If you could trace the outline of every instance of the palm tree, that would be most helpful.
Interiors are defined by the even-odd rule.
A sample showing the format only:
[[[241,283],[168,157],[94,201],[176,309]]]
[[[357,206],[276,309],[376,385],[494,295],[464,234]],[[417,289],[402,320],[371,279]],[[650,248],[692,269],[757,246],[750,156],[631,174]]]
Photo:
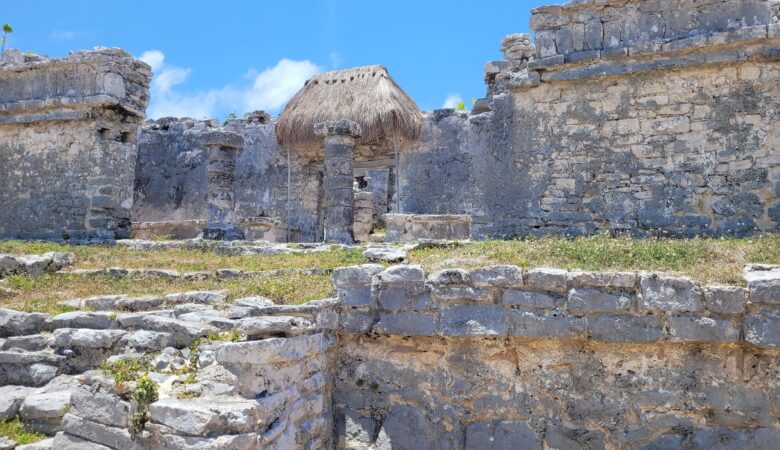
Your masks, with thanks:
[[[9,24],[5,23],[2,27],[2,45],[0,48],[0,58],[1,60],[4,54],[4,50],[8,34],[13,32],[12,28]]]

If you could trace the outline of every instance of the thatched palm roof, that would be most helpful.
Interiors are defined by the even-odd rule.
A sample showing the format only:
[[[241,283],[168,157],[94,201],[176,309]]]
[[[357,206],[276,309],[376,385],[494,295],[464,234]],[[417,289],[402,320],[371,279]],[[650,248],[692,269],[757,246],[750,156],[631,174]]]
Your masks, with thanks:
[[[373,65],[323,73],[310,78],[304,86],[289,102],[281,114],[276,126],[276,139],[281,146],[289,148],[320,148],[323,140],[314,134],[314,125],[319,122],[346,119],[354,121],[361,125],[362,133],[359,143],[372,143],[395,134],[406,141],[416,141],[419,137],[423,116],[410,96],[403,91],[389,75],[386,68],[380,65]]]

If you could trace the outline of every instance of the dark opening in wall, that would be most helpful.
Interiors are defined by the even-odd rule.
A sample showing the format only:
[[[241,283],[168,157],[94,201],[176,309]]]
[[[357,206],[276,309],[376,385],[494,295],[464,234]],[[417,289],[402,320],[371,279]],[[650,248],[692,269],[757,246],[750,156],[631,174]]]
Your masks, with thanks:
[[[111,139],[111,130],[107,128],[99,128],[98,132],[100,139],[105,140]]]
[[[123,143],[127,143],[131,142],[134,137],[134,133],[132,132],[122,132],[121,135],[121,142]]]
[[[356,182],[359,189],[366,189],[368,186],[368,181],[365,176],[358,176],[360,177],[355,177],[355,182]]]

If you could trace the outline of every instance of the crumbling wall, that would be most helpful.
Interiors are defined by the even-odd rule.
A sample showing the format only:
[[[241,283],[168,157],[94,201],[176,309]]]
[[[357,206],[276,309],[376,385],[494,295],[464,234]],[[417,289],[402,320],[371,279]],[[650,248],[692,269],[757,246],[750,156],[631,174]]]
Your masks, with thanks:
[[[531,23],[537,33],[535,45],[520,35],[511,35],[504,41],[506,60],[487,63],[485,71],[490,97],[479,102],[474,115],[439,112],[432,118],[439,127],[425,127],[419,148],[401,155],[401,195],[405,213],[472,213],[475,237],[504,237],[533,234],[586,234],[606,230],[679,236],[706,235],[746,235],[759,231],[776,231],[780,226],[780,164],[780,123],[776,113],[780,99],[778,57],[780,38],[776,4],[766,1],[716,2],[585,2],[535,9]]]
[[[118,49],[97,49],[92,51],[74,53],[66,58],[50,59],[8,52],[0,67],[0,161],[0,236],[5,238],[42,239],[102,240],[129,237],[135,162],[139,129],[148,100],[148,86],[151,76],[150,67]]]
[[[179,237],[194,237],[203,227],[206,211],[206,150],[198,141],[198,134],[221,126],[215,121],[165,118],[145,123],[142,134],[136,171],[135,198],[133,209],[133,223],[159,223],[158,229],[168,226]],[[244,137],[244,150],[237,156],[236,171],[236,213],[240,229],[251,228],[256,221],[272,222],[275,228],[287,229],[287,152],[276,145],[271,119],[263,113],[254,113],[238,120],[231,120],[224,127]],[[315,241],[322,166],[322,161],[310,161],[292,153],[291,157],[290,224],[292,235],[296,240]],[[275,233],[280,238],[286,238],[286,231]],[[184,231],[175,231],[176,225]]]
[[[334,277],[342,307],[339,318],[339,347],[333,389],[337,442],[341,448],[481,449],[488,448],[567,448],[773,448],[779,436],[777,389],[780,274],[777,268],[757,267],[747,271],[748,287],[700,285],[688,279],[653,273],[615,272],[584,272],[549,269],[524,270],[511,265],[468,270],[445,270],[426,276],[419,267],[366,265],[336,270]]]

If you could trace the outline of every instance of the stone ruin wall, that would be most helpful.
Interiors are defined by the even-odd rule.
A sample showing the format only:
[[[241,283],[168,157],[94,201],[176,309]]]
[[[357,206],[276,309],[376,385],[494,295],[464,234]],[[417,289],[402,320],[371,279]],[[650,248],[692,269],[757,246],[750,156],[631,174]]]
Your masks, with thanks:
[[[624,230],[635,234],[702,235],[745,235],[758,231],[776,231],[780,225],[780,120],[778,116],[780,30],[777,2],[762,1],[716,2],[662,1],[585,1],[534,9],[531,23],[537,42],[515,34],[504,41],[505,60],[487,63],[486,74],[490,96],[480,103],[493,111],[471,116],[443,111],[433,115],[433,123],[426,123],[423,142],[431,143],[401,155],[404,213],[472,213],[475,238],[557,233],[577,235],[604,230]]]
[[[473,270],[447,269],[427,276],[416,266],[381,267],[366,265],[337,270],[334,275],[340,301],[338,357],[332,391],[338,448],[399,448],[432,449],[553,449],[775,448],[780,432],[780,398],[778,394],[778,295],[777,273],[761,267],[747,274],[748,288],[697,284],[688,279],[648,273],[599,273],[500,266]]]
[[[0,68],[0,200],[0,238],[40,239],[105,240],[129,237],[134,173],[139,127],[144,118],[151,72],[148,66],[134,59],[126,52],[116,49],[100,49],[93,51],[72,53],[68,58],[48,59],[8,51]]]
[[[237,133],[244,138],[245,145],[236,162],[236,213],[240,226],[250,237],[282,242],[286,237],[287,215],[287,151],[276,144],[274,129],[275,122],[265,113],[259,112],[222,124],[212,120],[205,120],[165,118],[147,122],[142,129],[136,166],[135,193],[132,214],[137,236],[168,234],[178,238],[193,238],[204,228],[206,209],[206,181],[207,151],[198,141],[198,136],[206,131],[220,128]],[[323,231],[321,222],[323,155],[299,154],[293,149],[290,153],[291,167],[290,227],[292,240],[307,242],[321,240]],[[361,146],[357,149],[355,175],[376,180],[364,189],[373,192],[374,211],[387,211],[394,203],[394,171],[386,167],[388,159],[387,150]]]
[[[549,234],[582,235],[606,230],[641,235],[695,236],[743,235],[780,228],[780,89],[778,4],[764,0],[723,2],[649,1],[588,1],[535,9],[531,21],[536,36],[510,35],[502,42],[505,60],[486,63],[487,98],[478,101],[471,114],[445,109],[426,114],[420,144],[400,151],[401,211],[410,214],[471,214],[473,239]],[[193,166],[198,161],[190,147],[172,150],[166,145],[181,146],[178,136],[161,148],[151,136],[142,138],[136,199],[146,198],[150,205],[135,203],[138,221],[164,221],[171,202],[182,198],[181,210],[190,218],[197,217],[204,188]],[[240,159],[238,179],[239,217],[272,216],[283,229],[286,215],[286,153],[275,145],[271,123],[264,125],[260,135],[240,119],[227,125],[254,142]],[[293,189],[291,220],[296,236],[306,241],[320,236],[321,161],[293,161]],[[394,192],[381,192],[374,197],[385,199],[394,212]],[[176,173],[160,181],[159,166]],[[395,191],[393,172],[382,184]],[[160,161],[147,168],[143,159]],[[164,195],[158,195],[157,182],[165,188]],[[169,198],[158,207],[155,198]]]
[[[277,305],[259,296],[230,301],[220,292],[188,292],[158,296],[106,296],[64,301],[74,311],[53,315],[0,310],[0,417],[21,416],[26,425],[55,436],[47,448],[145,449],[160,448],[217,448],[496,449],[503,448],[548,449],[774,448],[780,433],[780,309],[780,267],[756,265],[745,268],[746,286],[702,285],[687,278],[646,272],[590,272],[498,266],[470,270],[446,269],[428,275],[415,265],[364,265],[334,269],[333,280],[339,297],[300,305]],[[133,381],[117,384],[107,373],[95,369],[105,362],[144,356],[151,358],[152,377],[159,385],[160,398],[143,405],[132,395],[139,386]],[[241,334],[239,342],[203,339],[231,329]],[[191,382],[179,373],[189,363],[195,371]],[[139,430],[137,418],[144,410],[146,419]]]

